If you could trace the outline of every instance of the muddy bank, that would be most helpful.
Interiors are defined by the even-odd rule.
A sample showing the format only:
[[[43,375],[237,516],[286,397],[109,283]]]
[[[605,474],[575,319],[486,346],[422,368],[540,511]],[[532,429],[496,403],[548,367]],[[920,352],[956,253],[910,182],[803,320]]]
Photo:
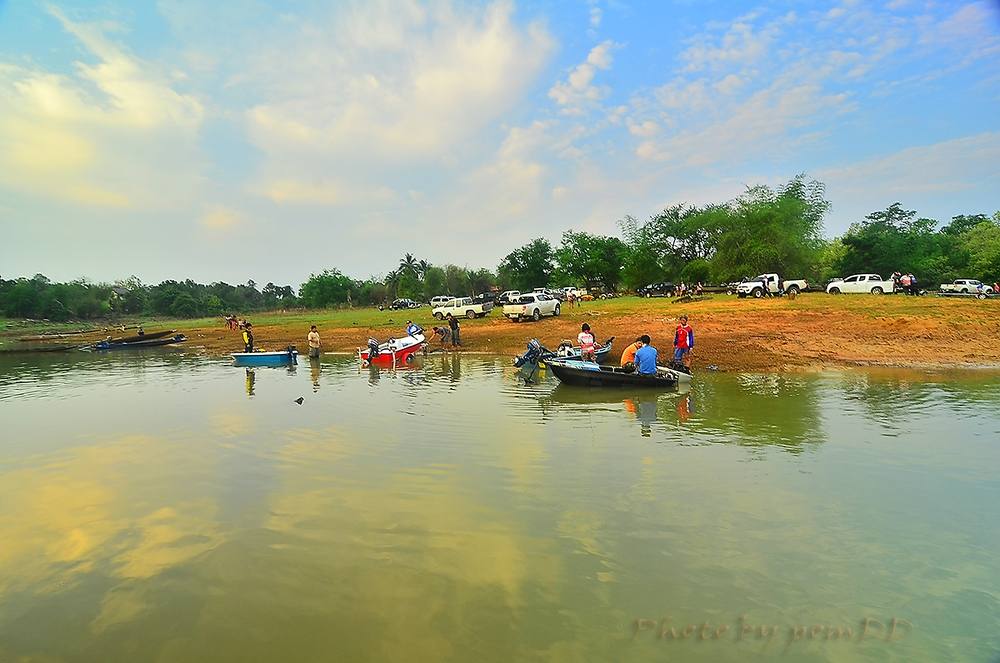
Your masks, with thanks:
[[[534,337],[552,348],[563,339],[575,339],[582,322],[589,322],[599,340],[616,336],[616,353],[639,334],[648,333],[661,351],[670,349],[677,315],[687,312],[696,331],[695,366],[715,366],[722,370],[781,370],[821,366],[868,365],[907,367],[975,367],[1000,366],[1000,306],[976,306],[974,302],[953,302],[934,300],[919,303],[886,297],[876,304],[851,302],[849,298],[812,295],[819,300],[808,304],[782,301],[752,302],[707,302],[680,306],[661,301],[636,300],[634,305],[595,306],[565,312],[562,316],[533,323],[516,324],[497,316],[475,321],[461,321],[464,350],[515,355],[523,351],[527,340]],[[269,324],[266,316],[258,317],[254,328],[258,346],[271,349],[293,344],[305,349],[305,335],[314,316],[303,315],[301,321],[284,319],[278,324]],[[353,352],[371,335],[383,340],[397,331],[385,326],[328,326],[319,321],[324,351]],[[197,327],[184,330],[193,346],[202,346],[211,352],[223,354],[240,349],[239,333],[219,327]],[[412,316],[429,330],[433,323],[424,311],[425,320]],[[832,305],[824,308],[822,298]]]

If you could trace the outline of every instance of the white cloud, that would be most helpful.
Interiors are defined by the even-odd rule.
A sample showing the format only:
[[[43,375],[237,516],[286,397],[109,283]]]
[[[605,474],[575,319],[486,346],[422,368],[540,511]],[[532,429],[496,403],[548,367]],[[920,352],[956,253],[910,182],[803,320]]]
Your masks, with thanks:
[[[197,148],[197,133],[205,113],[199,100],[172,88],[169,75],[135,56],[106,36],[105,31],[116,27],[74,22],[55,7],[48,11],[83,46],[93,62],[77,61],[74,74],[57,74],[39,68],[7,64],[0,68],[0,152],[0,184],[31,194],[102,207],[171,206],[184,200],[198,184],[200,158]]]
[[[613,61],[612,51],[617,45],[609,39],[591,49],[585,61],[571,70],[566,80],[558,82],[550,89],[548,94],[562,109],[564,113],[573,114],[581,114],[587,108],[604,98],[608,93],[608,88],[594,85],[593,80],[598,70],[609,70]]]

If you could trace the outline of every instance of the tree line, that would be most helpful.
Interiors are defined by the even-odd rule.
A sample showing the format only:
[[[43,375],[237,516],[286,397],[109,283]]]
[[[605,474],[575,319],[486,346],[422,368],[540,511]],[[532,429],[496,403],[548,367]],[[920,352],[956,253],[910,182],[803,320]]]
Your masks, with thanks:
[[[573,285],[610,291],[630,290],[658,281],[725,283],[768,271],[821,284],[835,277],[870,272],[886,276],[897,270],[916,274],[922,283],[933,285],[959,278],[978,278],[988,282],[1000,281],[1000,211],[993,214],[959,214],[946,223],[920,217],[897,202],[852,224],[844,235],[830,240],[823,237],[823,220],[830,208],[823,184],[799,175],[777,189],[757,184],[730,201],[699,206],[675,204],[641,221],[629,216],[619,221],[620,237],[567,230],[556,245],[539,237],[508,253],[494,271],[447,264],[437,266],[406,252],[397,267],[384,276],[358,280],[332,268],[310,276],[298,289],[269,283],[260,288],[251,280],[237,286],[221,282],[202,284],[189,280],[146,285],[134,277],[111,284],[76,281],[52,284],[44,275],[0,281],[0,312],[9,317],[61,320],[110,318],[120,314],[190,317],[284,309],[376,305],[401,297],[424,301],[435,295],[474,295],[494,289],[530,290],[535,287]]]

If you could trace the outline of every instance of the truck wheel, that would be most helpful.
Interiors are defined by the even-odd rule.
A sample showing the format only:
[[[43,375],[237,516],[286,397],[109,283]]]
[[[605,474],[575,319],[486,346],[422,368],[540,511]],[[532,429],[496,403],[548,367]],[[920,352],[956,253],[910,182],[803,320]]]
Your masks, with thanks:
[[[434,316],[436,319],[440,321],[444,319],[444,317],[445,317],[443,313],[439,311],[440,312],[435,313]]]
[[[883,292],[883,288],[882,288],[878,286],[872,288],[871,293],[871,294],[876,295],[882,295],[884,291]]]
[[[467,310],[466,315],[467,319],[475,319],[476,315],[475,311],[470,309],[471,310]]]
[[[840,289],[836,287],[829,289],[829,294],[837,295],[841,293]]]
[[[650,293],[646,293],[645,297],[650,298],[652,297],[652,294]]]
[[[960,292],[963,294],[968,294],[968,289],[966,288],[962,288]]]
[[[560,306],[558,303],[555,307],[554,312],[554,316],[559,316],[561,312]]]
[[[799,293],[799,289],[797,286],[793,285],[787,289],[787,294],[796,295],[800,294]]]
[[[539,309],[535,309],[532,315],[532,319],[536,322],[540,320],[541,315]]]
[[[763,291],[761,288],[757,288],[752,291],[753,298],[758,298],[758,299],[763,297]]]

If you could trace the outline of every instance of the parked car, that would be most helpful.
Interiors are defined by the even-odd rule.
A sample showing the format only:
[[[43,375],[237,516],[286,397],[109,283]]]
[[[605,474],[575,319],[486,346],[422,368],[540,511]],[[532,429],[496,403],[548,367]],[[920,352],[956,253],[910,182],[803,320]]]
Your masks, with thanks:
[[[428,304],[432,307],[436,307],[441,305],[450,300],[456,297],[452,295],[440,295],[431,298]]]
[[[516,290],[509,290],[501,293],[496,299],[497,306],[510,304],[518,299],[521,295],[520,291]]]
[[[481,303],[477,303],[470,297],[464,298],[453,298],[441,305],[432,309],[432,315],[439,320],[444,319],[449,313],[455,317],[465,317],[471,319],[478,317],[485,317],[493,307],[493,302]]]
[[[940,285],[940,291],[945,292],[960,293],[965,294],[982,292],[991,290],[990,286],[978,280],[970,279],[956,279],[953,283]]]
[[[765,283],[768,294],[781,294],[785,293],[796,294],[808,288],[808,283],[805,279],[781,280],[777,273],[766,273],[738,284],[736,288],[736,293],[739,298],[745,298],[749,296],[760,298],[765,295]]]
[[[565,301],[566,295],[562,290],[556,289],[552,289],[545,287],[541,288],[534,288],[533,291],[534,294],[545,294],[561,301]]]
[[[827,286],[826,291],[831,294],[837,294],[868,293],[878,295],[894,292],[895,283],[891,280],[886,280],[876,274],[855,274],[842,279],[830,282]]]
[[[394,310],[419,308],[421,304],[411,299],[405,298],[393,300],[388,309]]]
[[[493,292],[484,292],[472,298],[474,303],[479,303],[483,304],[488,303],[493,307],[496,303],[497,294]]]
[[[503,309],[504,316],[516,322],[529,319],[537,321],[544,315],[558,316],[561,312],[560,301],[544,293],[531,293],[520,296],[515,302],[505,305]]]
[[[672,297],[676,287],[674,283],[670,282],[657,282],[648,284],[637,289],[637,295],[641,297],[659,297],[663,296]]]

